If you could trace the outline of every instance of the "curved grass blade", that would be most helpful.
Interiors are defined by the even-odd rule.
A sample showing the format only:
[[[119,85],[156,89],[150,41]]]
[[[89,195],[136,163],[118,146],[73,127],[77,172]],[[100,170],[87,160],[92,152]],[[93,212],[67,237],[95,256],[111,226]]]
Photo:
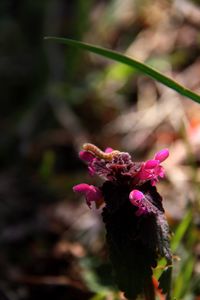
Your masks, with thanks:
[[[171,248],[172,252],[176,252],[179,245],[190,225],[192,221],[193,215],[191,210],[190,209],[184,218],[183,218],[182,222],[181,222],[176,230],[174,235],[171,240]]]
[[[156,70],[150,67],[145,64],[138,61],[129,57],[114,51],[108,49],[82,42],[66,38],[52,37],[48,36],[50,37],[45,37],[46,40],[50,40],[64,44],[90,51],[91,52],[95,53],[118,62],[120,62],[134,68],[150,77],[151,77],[159,82],[172,89],[184,96],[189,98],[198,103],[200,103],[200,95],[199,95],[184,87],[172,79],[162,74]]]

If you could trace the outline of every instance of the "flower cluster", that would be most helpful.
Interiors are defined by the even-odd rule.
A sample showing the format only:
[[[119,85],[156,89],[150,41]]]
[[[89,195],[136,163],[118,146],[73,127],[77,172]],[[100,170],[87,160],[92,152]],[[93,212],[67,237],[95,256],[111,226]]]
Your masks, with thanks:
[[[89,174],[93,176],[95,174],[99,176],[105,180],[110,181],[116,184],[124,184],[124,182],[128,183],[130,191],[129,195],[129,199],[132,204],[133,205],[138,208],[136,215],[138,216],[149,213],[156,213],[156,208],[152,208],[148,200],[148,196],[144,195],[140,187],[143,187],[144,183],[149,182],[153,186],[155,186],[159,179],[164,177],[164,170],[161,164],[169,155],[168,149],[164,149],[156,153],[153,159],[140,163],[136,162],[132,162],[130,155],[125,152],[113,151],[113,148],[107,148],[104,153],[109,154],[107,157],[95,146],[91,144],[91,150],[89,146],[87,151],[83,150],[79,153],[80,158],[88,164],[88,168]],[[98,203],[103,200],[102,189],[85,183],[75,185],[72,189],[76,192],[81,193],[85,196],[88,206],[91,207],[91,203],[94,202]],[[102,153],[97,152],[96,149]]]

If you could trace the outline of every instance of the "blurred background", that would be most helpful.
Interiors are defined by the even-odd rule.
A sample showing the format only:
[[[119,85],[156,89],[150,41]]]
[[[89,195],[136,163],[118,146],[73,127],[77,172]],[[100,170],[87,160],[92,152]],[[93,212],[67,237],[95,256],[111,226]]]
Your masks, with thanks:
[[[100,57],[42,39],[48,35],[67,37],[100,45],[126,54],[147,63],[196,92],[200,94],[200,2],[190,0],[116,0],[0,0],[0,89],[1,93],[0,146],[0,300],[31,300],[35,299],[78,300],[118,300],[123,298],[113,283],[111,269],[105,244],[105,233],[101,218],[100,211],[89,210],[84,201],[72,192],[72,186],[80,182],[97,183],[97,179],[88,177],[85,165],[78,159],[78,152],[83,142],[91,142],[103,149],[109,146],[122,151],[130,152],[134,160],[139,161],[152,158],[156,150],[169,147],[171,157],[165,162],[166,178],[158,186],[158,190],[164,197],[164,204],[172,232],[172,248],[175,254],[173,285],[173,296],[177,299],[200,299],[200,112],[200,105],[182,97],[173,91],[126,66]]]

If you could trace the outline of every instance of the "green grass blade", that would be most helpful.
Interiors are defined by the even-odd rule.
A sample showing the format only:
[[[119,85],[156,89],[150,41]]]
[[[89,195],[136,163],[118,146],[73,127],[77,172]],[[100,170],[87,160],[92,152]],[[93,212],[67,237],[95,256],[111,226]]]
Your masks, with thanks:
[[[172,299],[185,299],[185,297],[187,293],[190,289],[191,280],[194,266],[195,261],[194,257],[191,256],[183,262],[180,272],[174,280],[175,281],[174,283]]]
[[[177,249],[183,237],[186,232],[192,221],[192,211],[190,210],[183,219],[176,230],[174,236],[172,238],[171,242],[171,246],[172,252],[175,252]]]
[[[200,95],[199,95],[184,87],[175,81],[168,77],[162,74],[156,70],[136,60],[124,55],[117,52],[113,51],[86,43],[70,39],[65,38],[51,37],[45,37],[46,40],[51,40],[57,42],[86,50],[100,55],[113,60],[127,65],[134,68],[150,77],[151,77],[159,82],[160,82],[166,86],[176,91],[180,94],[184,96],[189,98],[198,103],[200,103]]]

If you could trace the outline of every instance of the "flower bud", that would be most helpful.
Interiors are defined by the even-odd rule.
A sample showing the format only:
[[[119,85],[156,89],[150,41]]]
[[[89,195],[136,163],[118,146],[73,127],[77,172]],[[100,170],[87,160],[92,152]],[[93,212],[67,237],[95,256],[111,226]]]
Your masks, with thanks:
[[[169,151],[166,147],[166,149],[163,149],[155,154],[154,159],[160,161],[158,162],[163,162],[169,155]]]

